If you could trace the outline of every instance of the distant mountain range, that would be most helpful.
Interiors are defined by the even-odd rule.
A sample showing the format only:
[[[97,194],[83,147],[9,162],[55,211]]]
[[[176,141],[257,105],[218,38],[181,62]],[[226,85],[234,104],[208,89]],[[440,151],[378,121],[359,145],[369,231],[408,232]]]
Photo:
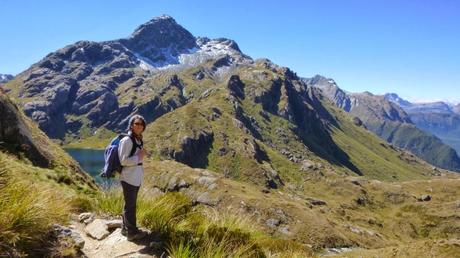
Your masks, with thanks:
[[[408,114],[412,122],[417,125],[420,129],[431,133],[439,137],[442,141],[451,146],[460,154],[460,104],[455,105],[450,103],[441,102],[425,103],[412,103],[399,97],[396,93],[389,93],[385,95],[385,99],[397,104]]]
[[[428,105],[419,107],[410,103],[394,94],[390,94],[383,96],[374,95],[368,92],[362,93],[348,93],[339,88],[334,80],[318,75],[312,78],[303,80],[309,85],[321,89],[325,96],[329,99],[337,106],[357,117],[362,121],[367,128],[389,142],[399,147],[407,149],[430,163],[440,167],[447,168],[453,170],[460,171],[460,159],[455,150],[443,143],[440,139],[433,135],[424,131],[425,127],[421,126],[417,123],[413,123],[413,119],[418,122],[421,120],[404,110],[418,110],[422,108],[428,108]],[[433,110],[443,110],[444,105],[435,104],[430,106]]]

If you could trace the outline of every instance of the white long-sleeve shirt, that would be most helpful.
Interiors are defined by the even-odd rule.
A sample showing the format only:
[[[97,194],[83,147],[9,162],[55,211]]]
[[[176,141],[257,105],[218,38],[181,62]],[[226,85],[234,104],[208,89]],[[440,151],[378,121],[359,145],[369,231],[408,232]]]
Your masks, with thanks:
[[[120,176],[120,180],[132,185],[137,186],[141,186],[143,179],[144,170],[142,165],[138,165],[141,161],[140,162],[139,153],[140,149],[138,146],[133,156],[129,157],[133,144],[133,143],[130,137],[126,136],[120,141],[118,151],[120,162],[122,166],[122,171]],[[136,139],[137,144],[139,145],[142,143]]]

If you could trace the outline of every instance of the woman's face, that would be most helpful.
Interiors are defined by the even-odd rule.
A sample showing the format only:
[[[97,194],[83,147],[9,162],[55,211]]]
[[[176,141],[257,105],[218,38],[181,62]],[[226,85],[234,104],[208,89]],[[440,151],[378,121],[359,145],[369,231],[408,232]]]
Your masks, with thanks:
[[[141,119],[135,119],[131,127],[132,130],[134,134],[140,135],[144,130],[144,127]]]

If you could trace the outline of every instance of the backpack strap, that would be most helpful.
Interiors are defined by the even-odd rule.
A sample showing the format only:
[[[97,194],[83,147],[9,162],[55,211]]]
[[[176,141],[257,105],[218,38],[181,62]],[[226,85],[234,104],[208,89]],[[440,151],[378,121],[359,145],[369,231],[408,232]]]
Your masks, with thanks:
[[[128,135],[130,138],[133,144],[133,146],[130,153],[129,157],[133,156],[136,151],[137,146],[138,147],[141,148],[143,147],[143,143],[142,139],[140,144],[137,144],[137,142],[134,136],[132,135]]]
[[[138,144],[133,135],[129,134],[121,134],[117,136],[120,142],[122,138],[129,137],[131,140],[133,144],[130,152],[129,157],[132,157],[136,151],[136,148],[141,148],[143,147],[143,143],[142,139],[140,144]]]

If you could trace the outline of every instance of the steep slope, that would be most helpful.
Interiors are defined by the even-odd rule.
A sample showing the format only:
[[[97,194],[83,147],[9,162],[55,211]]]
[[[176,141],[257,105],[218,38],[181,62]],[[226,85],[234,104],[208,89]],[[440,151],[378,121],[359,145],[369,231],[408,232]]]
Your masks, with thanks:
[[[386,94],[385,98],[400,105],[410,117],[414,124],[421,129],[437,136],[445,143],[454,148],[457,152],[457,154],[460,153],[460,115],[458,112],[458,105],[456,106],[444,102],[424,103],[411,103],[404,100],[405,104],[401,105],[400,102],[395,101],[395,97],[401,99],[394,93],[392,94]]]
[[[154,156],[163,159],[174,159],[193,167],[212,169],[232,178],[251,182],[271,188],[283,187],[286,182],[297,182],[302,180],[302,176],[305,171],[326,167],[333,169],[337,173],[361,175],[387,180],[405,180],[413,178],[422,178],[431,174],[431,168],[413,156],[384,143],[362,128],[353,124],[352,119],[327,103],[315,88],[307,87],[292,71],[277,66],[267,60],[258,60],[252,65],[239,66],[223,80],[214,80],[212,70],[213,62],[179,72],[171,72],[171,76],[177,76],[182,82],[185,89],[191,91],[197,97],[191,100],[185,105],[162,116],[149,125],[145,134],[146,142],[150,142]],[[199,80],[192,76],[198,71],[208,75]]]
[[[385,99],[385,96],[377,96],[367,92],[363,93],[346,93],[339,88],[333,80],[320,76],[316,76],[309,79],[303,79],[307,84],[314,87],[320,88],[325,95],[337,106],[357,117],[361,120],[368,129],[387,141],[401,148],[407,149],[416,155],[430,163],[439,167],[456,171],[460,171],[460,159],[454,149],[448,146],[435,136],[420,130],[412,121],[410,116],[400,107],[396,104]],[[403,101],[402,105],[408,104]]]
[[[47,257],[59,244],[53,226],[57,224],[65,225],[68,221],[70,213],[75,210],[79,195],[94,194],[97,189],[93,179],[83,172],[77,163],[58,146],[54,143],[29,120],[7,96],[0,92],[0,247],[0,257],[23,257],[27,255],[33,257]]]
[[[78,189],[88,188],[89,189],[95,189],[94,181],[82,171],[78,164],[66,153],[54,143],[50,141],[46,135],[38,129],[34,123],[28,118],[26,118],[14,103],[10,101],[8,97],[0,92],[0,151],[23,163],[29,164],[33,166],[54,170],[54,173],[48,174],[51,179],[60,182],[64,182]]]

